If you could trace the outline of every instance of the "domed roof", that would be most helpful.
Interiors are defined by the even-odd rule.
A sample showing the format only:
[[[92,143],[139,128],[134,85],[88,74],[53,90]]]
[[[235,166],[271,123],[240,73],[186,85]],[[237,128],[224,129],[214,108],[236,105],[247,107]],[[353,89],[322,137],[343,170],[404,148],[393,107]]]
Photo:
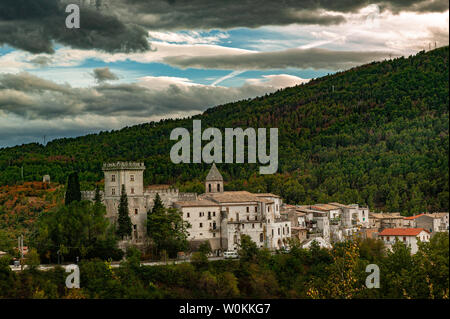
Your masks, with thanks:
[[[206,178],[206,181],[223,181],[223,178],[221,174],[218,170],[214,162]]]

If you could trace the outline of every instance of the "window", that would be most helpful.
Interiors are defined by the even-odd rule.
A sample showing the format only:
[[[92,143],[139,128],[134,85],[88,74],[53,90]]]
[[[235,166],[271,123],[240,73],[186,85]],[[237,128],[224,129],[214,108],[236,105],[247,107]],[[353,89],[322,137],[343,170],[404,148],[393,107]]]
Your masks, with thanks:
[[[217,191],[220,192],[220,184],[217,184]]]
[[[403,237],[403,241],[406,241],[406,237]]]
[[[138,229],[137,228],[137,225],[133,225],[134,230]]]
[[[263,242],[263,233],[261,233],[260,236],[260,242]]]
[[[138,213],[138,209],[136,207],[135,211],[135,215],[139,214]]]
[[[188,219],[190,217],[190,213],[188,211],[187,216]]]
[[[115,188],[112,188],[111,191],[111,195],[115,195]]]
[[[134,188],[131,188],[131,194],[134,194]]]
[[[245,224],[242,224],[242,229],[244,229]]]
[[[278,203],[276,206],[276,211],[280,210],[279,209]]]
[[[253,222],[252,227],[253,228],[255,228],[255,224]]]
[[[259,219],[258,218],[256,215],[254,219],[255,221]]]
[[[249,207],[246,207],[246,212],[249,213]]]
[[[287,234],[289,234],[289,227],[287,227],[286,230],[287,230]]]
[[[213,217],[217,216],[216,215],[216,212],[213,212]]]
[[[272,238],[274,235],[274,230],[272,228]]]
[[[391,240],[390,239],[389,235],[387,238],[387,241]]]
[[[111,175],[111,182],[115,182],[115,175]]]
[[[213,236],[214,237],[216,237],[216,233],[214,231]]]
[[[239,221],[239,213],[236,213],[236,221]]]
[[[199,223],[199,227],[202,228],[203,226],[203,224],[201,223]]]
[[[247,215],[247,221],[251,220],[250,219],[249,215],[248,217]]]
[[[134,182],[135,178],[134,179],[134,175],[130,175],[130,181],[133,182]]]
[[[278,228],[278,235],[280,235],[280,228]]]
[[[208,189],[210,193],[211,191],[211,184],[208,184]]]

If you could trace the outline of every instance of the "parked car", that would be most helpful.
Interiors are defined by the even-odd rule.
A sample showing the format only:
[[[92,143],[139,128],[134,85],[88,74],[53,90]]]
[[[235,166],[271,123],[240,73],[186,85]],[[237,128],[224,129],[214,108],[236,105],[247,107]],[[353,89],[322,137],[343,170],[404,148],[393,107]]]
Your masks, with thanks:
[[[225,251],[223,254],[224,258],[227,259],[234,259],[239,258],[239,256],[237,252],[235,251]]]

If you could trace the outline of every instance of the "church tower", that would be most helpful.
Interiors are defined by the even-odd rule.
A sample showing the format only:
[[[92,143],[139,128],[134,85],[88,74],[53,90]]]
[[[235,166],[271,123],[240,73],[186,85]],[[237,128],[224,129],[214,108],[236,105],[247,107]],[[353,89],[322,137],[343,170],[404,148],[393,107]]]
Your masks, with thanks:
[[[205,183],[205,193],[219,193],[223,192],[223,178],[216,166],[214,162],[206,178]]]

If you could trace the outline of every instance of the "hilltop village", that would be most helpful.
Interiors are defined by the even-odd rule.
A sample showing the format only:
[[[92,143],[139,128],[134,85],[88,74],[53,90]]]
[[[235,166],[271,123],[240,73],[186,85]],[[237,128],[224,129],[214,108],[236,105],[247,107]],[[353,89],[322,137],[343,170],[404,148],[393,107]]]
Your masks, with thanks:
[[[135,162],[104,163],[105,189],[101,193],[103,202],[106,207],[107,217],[112,221],[117,220],[121,191],[123,185],[128,198],[129,212],[133,227],[132,237],[127,242],[138,247],[144,245],[146,237],[146,226],[147,212],[152,208],[156,193],[160,196],[164,205],[168,207],[177,208],[182,214],[183,219],[190,224],[188,240],[195,247],[208,240],[214,254],[219,255],[225,251],[238,250],[241,235],[247,235],[261,248],[276,250],[289,248],[289,239],[297,238],[305,249],[315,242],[324,248],[331,248],[331,244],[358,236],[365,238],[380,238],[388,248],[398,239],[408,245],[414,254],[418,248],[417,241],[428,241],[436,232],[449,232],[449,213],[420,214],[406,218],[397,213],[371,213],[368,207],[362,207],[357,204],[343,204],[335,202],[325,204],[303,205],[286,205],[278,195],[269,193],[252,193],[245,191],[225,191],[223,177],[214,163],[205,179],[205,193],[201,194],[181,192],[167,185],[153,185],[144,187],[143,180],[144,164]],[[95,195],[93,191],[83,191],[82,199],[93,200]]]

